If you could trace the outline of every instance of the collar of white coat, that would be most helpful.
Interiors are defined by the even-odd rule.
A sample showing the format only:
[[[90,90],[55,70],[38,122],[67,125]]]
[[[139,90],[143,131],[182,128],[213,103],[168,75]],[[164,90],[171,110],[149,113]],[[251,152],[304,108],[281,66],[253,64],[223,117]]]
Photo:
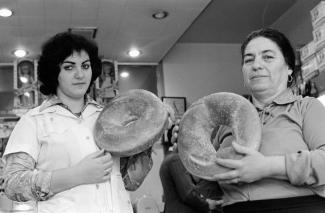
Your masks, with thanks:
[[[65,107],[61,100],[56,96],[54,94],[53,96],[49,96],[38,108],[38,110],[34,110],[34,115],[39,114],[55,112],[63,113],[69,115],[69,114],[73,115],[71,111]],[[103,106],[99,104],[95,101],[89,96],[85,96],[85,106],[83,109],[82,114],[83,116],[87,116],[94,113],[102,110]]]

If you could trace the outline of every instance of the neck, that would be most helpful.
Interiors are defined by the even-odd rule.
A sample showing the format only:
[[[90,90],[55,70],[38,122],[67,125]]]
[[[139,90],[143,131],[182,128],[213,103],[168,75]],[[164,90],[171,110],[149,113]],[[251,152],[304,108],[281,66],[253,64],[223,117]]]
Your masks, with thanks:
[[[253,96],[252,94],[252,101],[254,105],[255,106],[262,109],[263,108],[272,102],[273,99],[268,99],[261,97],[258,96],[254,94]]]
[[[78,113],[81,112],[82,109],[85,103],[84,102],[84,97],[80,98],[68,98],[65,96],[58,96],[62,102],[64,104],[68,106],[70,110],[74,113]]]
[[[280,90],[275,93],[271,94],[267,94],[262,92],[254,92],[252,93],[253,103],[256,107],[261,108],[263,108],[269,104],[278,97],[281,93],[285,91],[286,90]]]

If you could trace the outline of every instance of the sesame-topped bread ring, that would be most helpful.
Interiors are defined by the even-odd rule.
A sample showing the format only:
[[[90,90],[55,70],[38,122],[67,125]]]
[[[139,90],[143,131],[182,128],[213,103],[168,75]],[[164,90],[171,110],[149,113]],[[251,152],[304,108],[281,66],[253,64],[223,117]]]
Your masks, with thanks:
[[[111,100],[104,108],[97,119],[95,126],[94,133],[95,142],[100,148],[104,149],[114,155],[117,155],[122,157],[135,155],[148,149],[161,137],[168,124],[168,113],[162,101],[154,94],[148,91],[140,89],[133,89],[118,96]]]
[[[237,154],[231,146],[224,149],[215,149],[212,143],[212,132],[220,125],[228,126],[232,128],[232,134],[235,140],[240,144],[244,146],[253,148],[258,150],[260,146],[261,136],[261,126],[259,117],[255,108],[248,100],[241,96],[233,93],[221,92],[206,96],[193,103],[183,116],[180,122],[178,140],[178,149],[180,158],[186,169],[193,175],[209,180],[213,179],[214,175],[229,171],[227,168],[220,166],[216,163],[216,158],[241,159],[242,155]]]

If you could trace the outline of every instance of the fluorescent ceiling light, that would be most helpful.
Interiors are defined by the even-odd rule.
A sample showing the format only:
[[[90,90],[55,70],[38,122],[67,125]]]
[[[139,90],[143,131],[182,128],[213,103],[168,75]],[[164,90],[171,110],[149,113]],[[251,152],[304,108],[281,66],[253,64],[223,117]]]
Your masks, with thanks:
[[[10,9],[6,8],[1,8],[0,11],[0,16],[3,17],[8,17],[12,16],[13,13]]]
[[[129,56],[134,58],[139,56],[141,53],[139,50],[134,48],[134,49],[129,50],[128,53]]]
[[[27,51],[22,49],[18,49],[14,51],[14,55],[19,58],[25,57],[27,55]]]
[[[155,19],[162,19],[166,18],[169,14],[168,12],[163,10],[160,10],[156,12],[151,16]]]
[[[19,78],[22,83],[27,83],[28,82],[28,78],[24,76],[22,76]]]
[[[29,97],[31,96],[29,92],[26,92],[25,91],[24,96]]]
[[[129,73],[124,71],[125,72],[121,72],[120,76],[123,78],[127,78],[129,75]]]

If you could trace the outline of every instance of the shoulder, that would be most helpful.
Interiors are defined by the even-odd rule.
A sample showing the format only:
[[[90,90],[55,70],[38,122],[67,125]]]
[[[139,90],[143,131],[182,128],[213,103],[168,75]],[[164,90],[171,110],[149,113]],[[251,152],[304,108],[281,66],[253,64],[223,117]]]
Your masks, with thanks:
[[[304,97],[299,100],[298,101],[301,108],[301,109],[305,111],[305,110],[309,110],[311,108],[316,108],[323,109],[324,107],[321,102],[317,99],[313,97],[306,96]]]
[[[34,108],[28,111],[25,115],[26,116],[32,116],[36,114],[39,114],[41,111],[41,105],[39,106]]]
[[[300,114],[303,118],[303,120],[305,120],[309,118],[315,119],[316,118],[325,118],[325,108],[324,106],[317,98],[311,97],[306,96],[296,101],[296,105],[300,113]]]
[[[86,109],[92,111],[100,112],[104,109],[104,105],[97,103],[99,102],[93,101],[91,102],[89,102],[86,106],[85,111]]]

